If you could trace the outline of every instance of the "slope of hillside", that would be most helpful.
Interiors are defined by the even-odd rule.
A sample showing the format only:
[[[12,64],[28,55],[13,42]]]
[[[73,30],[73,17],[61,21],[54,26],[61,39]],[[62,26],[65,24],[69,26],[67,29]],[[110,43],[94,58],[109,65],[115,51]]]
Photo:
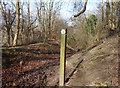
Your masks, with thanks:
[[[91,49],[83,55],[81,57],[81,55],[79,56],[78,54],[77,60],[83,60],[81,64],[80,62],[80,65],[75,68],[77,69],[75,69],[73,74],[72,75],[71,77],[70,75],[69,81],[66,82],[66,86],[116,86],[114,85],[118,86],[118,53],[119,41],[118,43],[119,37],[117,33],[116,35],[108,37],[109,38],[104,39],[102,43],[92,49]],[[72,66],[74,67],[74,63],[71,64],[73,64]],[[81,52],[77,53],[79,54],[79,53],[81,54]],[[74,60],[74,57],[73,58]]]
[[[118,85],[118,51],[119,41],[118,43],[119,38],[117,34],[112,36],[111,36],[103,40],[93,48],[91,48],[84,52],[80,52],[82,51],[76,53],[70,57],[69,56],[66,60],[66,67],[65,82],[65,86],[109,86]],[[52,75],[46,80],[48,80],[47,85],[50,86],[58,86],[59,84],[59,65],[58,65],[54,67],[53,66],[54,71]]]

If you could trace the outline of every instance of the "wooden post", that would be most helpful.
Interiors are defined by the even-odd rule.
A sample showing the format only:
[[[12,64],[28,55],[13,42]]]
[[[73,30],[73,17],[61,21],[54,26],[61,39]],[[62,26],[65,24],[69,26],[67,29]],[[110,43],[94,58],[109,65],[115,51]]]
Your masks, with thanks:
[[[67,35],[66,29],[62,29],[61,32],[61,43],[60,56],[60,68],[59,81],[59,86],[64,86],[65,78],[65,59],[66,61],[65,57],[66,53],[65,55],[66,51],[65,53],[66,49],[66,33]]]

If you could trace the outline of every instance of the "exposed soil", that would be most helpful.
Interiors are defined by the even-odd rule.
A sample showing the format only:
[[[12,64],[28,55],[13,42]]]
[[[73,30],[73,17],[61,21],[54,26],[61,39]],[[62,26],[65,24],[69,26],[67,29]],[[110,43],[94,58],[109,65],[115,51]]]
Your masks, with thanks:
[[[118,78],[119,65],[118,52],[119,54],[118,48],[120,43],[119,42],[119,37],[117,33],[116,35],[109,37],[108,38],[103,40],[103,42],[92,49],[91,49],[88,51],[83,54],[85,55],[78,56],[79,60],[83,60],[81,64],[80,62],[80,65],[75,68],[74,72],[71,77],[70,76],[68,83],[67,81],[66,86],[118,86],[120,83],[117,81],[119,81]]]

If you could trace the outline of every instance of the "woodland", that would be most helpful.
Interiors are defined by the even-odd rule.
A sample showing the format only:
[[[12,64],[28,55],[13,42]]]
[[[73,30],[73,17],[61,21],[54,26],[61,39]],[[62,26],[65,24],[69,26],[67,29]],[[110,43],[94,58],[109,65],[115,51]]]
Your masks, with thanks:
[[[70,18],[72,20],[73,24],[73,25],[68,26],[68,23],[61,17],[60,16],[60,12],[62,5],[64,2],[63,1],[59,1],[55,2],[54,0],[50,0],[49,2],[43,1],[42,0],[38,2],[30,2],[29,0],[25,2],[19,2],[21,1],[13,2],[11,1],[7,2],[3,0],[1,2],[0,0],[1,10],[1,16],[2,24],[1,22],[2,40],[2,46],[13,46],[27,44],[37,42],[46,42],[50,40],[55,39],[55,41],[60,41],[60,31],[62,28],[66,28],[69,30],[68,33],[68,45],[76,49],[80,48],[84,48],[84,49],[91,45],[89,44],[89,40],[90,39],[92,43],[98,41],[105,36],[110,34],[111,32],[118,31],[119,27],[119,18],[120,20],[119,13],[119,2],[115,1],[116,0],[111,1],[107,0],[99,3],[98,7],[98,11],[94,14],[89,14],[88,18],[86,15],[81,13],[85,13],[86,7],[84,9],[83,8],[84,3],[76,0],[72,2],[73,8],[72,6],[74,13],[75,11],[77,12],[81,10],[81,7],[83,10],[81,12],[77,14]],[[36,12],[32,11],[30,11],[30,3],[34,4],[35,8],[36,8]],[[81,37],[80,35],[79,37],[77,33],[82,33]],[[82,14],[83,15],[79,16],[81,14]],[[82,44],[79,43],[82,42]]]
[[[72,63],[71,67],[67,67],[68,72],[70,72],[73,66],[75,68],[77,62],[82,62],[76,58],[84,56],[84,55],[95,47],[99,48],[98,45],[103,44],[105,51],[100,51],[99,54],[106,55],[106,51],[108,56],[113,54],[113,56],[118,54],[119,50],[119,41],[114,39],[119,39],[120,29],[120,1],[112,0],[102,0],[95,4],[97,9],[93,12],[87,12],[87,7],[89,2],[96,3],[91,0],[71,0],[67,1],[61,0],[38,0],[32,1],[28,0],[24,1],[20,0],[11,1],[5,0],[0,0],[0,35],[1,49],[0,54],[1,52],[0,64],[2,73],[1,78],[2,82],[2,86],[18,86],[16,85],[25,86],[58,86],[59,82],[58,81],[58,74],[60,54],[61,32],[63,28],[67,29],[66,53],[67,58],[74,56],[72,59],[67,59],[68,63]],[[71,7],[70,13],[75,13],[68,18],[70,19],[65,19],[61,12],[64,8],[65,10],[64,4]],[[112,46],[116,49],[114,55],[108,43],[107,46],[106,42],[110,42]],[[66,86],[79,86],[79,84],[74,85],[66,80]],[[82,80],[84,85],[80,84],[83,86],[89,85]],[[109,79],[109,83],[104,85],[113,85]],[[75,56],[78,52],[81,56]],[[102,85],[102,83],[96,83],[94,86],[98,84]],[[117,60],[114,64],[118,63]],[[94,52],[98,52],[95,49]],[[102,59],[105,57],[99,57]],[[87,57],[90,58],[89,54]],[[84,68],[80,66],[79,68]],[[73,80],[73,84],[74,82],[76,80]],[[111,50],[111,52],[107,51]],[[66,73],[67,75],[70,73]],[[92,61],[91,59],[88,60]],[[78,78],[73,77],[76,79]]]

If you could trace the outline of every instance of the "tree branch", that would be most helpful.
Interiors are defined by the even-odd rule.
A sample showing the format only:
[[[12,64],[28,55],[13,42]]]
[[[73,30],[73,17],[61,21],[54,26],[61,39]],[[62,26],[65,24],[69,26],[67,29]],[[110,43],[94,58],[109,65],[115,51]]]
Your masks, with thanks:
[[[38,27],[38,25],[36,26],[31,28],[32,30]]]
[[[85,0],[85,4],[83,10],[78,13],[79,14],[74,15],[74,17],[78,17],[80,15],[85,12],[88,0]]]
[[[11,3],[14,7],[15,8],[16,8],[15,4],[11,1]]]
[[[35,19],[30,25],[34,24],[35,21],[36,23],[37,18],[37,16]]]

